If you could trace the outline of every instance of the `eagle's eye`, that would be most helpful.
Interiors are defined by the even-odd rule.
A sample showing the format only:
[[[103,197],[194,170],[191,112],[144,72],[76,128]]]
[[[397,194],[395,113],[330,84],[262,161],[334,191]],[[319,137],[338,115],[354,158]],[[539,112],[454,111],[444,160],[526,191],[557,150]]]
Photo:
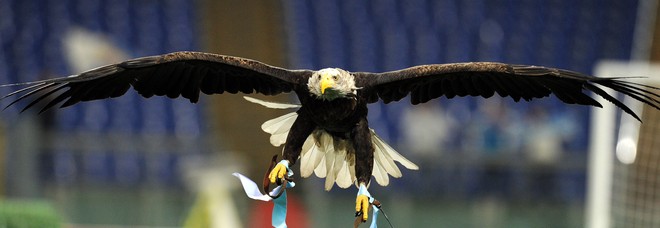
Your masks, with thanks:
[[[331,78],[335,81],[339,80],[338,79],[338,77],[336,75]]]
[[[318,78],[320,81],[322,76],[320,74],[319,73]]]

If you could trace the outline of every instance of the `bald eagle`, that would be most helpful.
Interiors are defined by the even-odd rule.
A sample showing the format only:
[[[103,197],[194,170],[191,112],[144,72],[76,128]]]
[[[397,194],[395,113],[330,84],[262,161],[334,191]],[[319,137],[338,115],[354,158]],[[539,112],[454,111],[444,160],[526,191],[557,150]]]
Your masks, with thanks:
[[[635,118],[640,119],[630,108],[604,91],[600,86],[610,88],[660,110],[659,88],[627,81],[622,78],[599,78],[571,71],[546,67],[485,62],[422,65],[385,73],[351,72],[336,68],[317,70],[291,70],[272,66],[250,59],[199,52],[177,52],[162,55],[139,58],[97,68],[72,76],[11,85],[26,86],[3,97],[19,96],[10,105],[28,98],[33,99],[22,110],[43,102],[41,112],[61,103],[60,107],[67,107],[80,102],[123,96],[131,87],[144,97],[165,96],[171,98],[184,97],[194,103],[198,101],[201,92],[205,94],[240,93],[259,93],[267,95],[295,92],[301,104],[290,106],[250,99],[265,106],[279,108],[299,108],[296,112],[282,116],[267,122],[262,126],[264,130],[272,134],[271,141],[275,146],[283,145],[283,158],[270,173],[269,177],[271,182],[284,177],[294,163],[301,158],[301,176],[308,177],[313,171],[317,176],[326,178],[325,188],[329,190],[335,183],[343,189],[355,184],[359,190],[356,202],[356,212],[362,212],[363,220],[367,219],[369,194],[367,190],[372,174],[380,185],[388,185],[388,176],[400,177],[401,173],[395,162],[414,170],[419,169],[415,164],[406,159],[385,143],[369,127],[367,117],[367,104],[381,100],[385,103],[401,100],[409,95],[411,104],[419,104],[443,96],[450,98],[468,96],[480,96],[488,98],[496,94],[503,97],[509,96],[515,101],[546,97],[553,94],[565,103],[603,107],[598,102],[583,92],[590,91],[604,98]]]

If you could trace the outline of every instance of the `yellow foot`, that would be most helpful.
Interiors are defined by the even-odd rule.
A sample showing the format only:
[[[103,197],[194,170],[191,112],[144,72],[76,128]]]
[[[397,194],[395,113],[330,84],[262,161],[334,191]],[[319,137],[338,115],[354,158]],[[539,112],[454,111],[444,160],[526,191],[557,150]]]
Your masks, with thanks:
[[[272,169],[269,175],[269,178],[271,183],[275,183],[278,179],[283,179],[288,170],[288,168],[287,166],[288,162],[286,162],[287,164],[283,164],[283,162],[280,162]]]
[[[358,195],[356,199],[356,213],[357,215],[361,214],[362,216],[362,222],[366,222],[368,218],[368,212],[370,204],[369,201],[369,197],[366,195]]]

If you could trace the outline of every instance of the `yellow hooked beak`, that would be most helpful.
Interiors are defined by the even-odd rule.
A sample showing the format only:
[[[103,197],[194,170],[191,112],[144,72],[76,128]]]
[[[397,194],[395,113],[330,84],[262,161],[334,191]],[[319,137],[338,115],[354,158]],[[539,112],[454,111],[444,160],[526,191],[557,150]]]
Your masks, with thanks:
[[[324,71],[321,76],[320,86],[321,88],[321,94],[325,94],[325,90],[328,88],[332,88],[335,84],[335,81],[329,73],[325,73]]]

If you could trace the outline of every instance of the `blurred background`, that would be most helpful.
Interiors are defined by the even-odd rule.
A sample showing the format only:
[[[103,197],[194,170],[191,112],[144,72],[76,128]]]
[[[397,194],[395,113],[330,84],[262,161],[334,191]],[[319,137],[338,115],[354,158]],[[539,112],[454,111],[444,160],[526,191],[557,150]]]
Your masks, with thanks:
[[[184,50],[195,50],[250,58],[281,67],[314,69],[338,67],[353,71],[388,71],[421,64],[474,61],[492,61],[550,66],[592,74],[600,60],[660,60],[659,26],[656,22],[657,0],[561,0],[539,1],[507,0],[481,1],[435,0],[404,1],[288,0],[277,1],[207,0],[0,0],[0,84],[7,84],[68,75],[130,58]],[[286,113],[245,102],[240,95],[203,96],[199,104],[157,97],[146,100],[131,91],[121,98],[86,103],[37,115],[34,109],[19,114],[22,105],[8,107],[0,116],[0,221],[7,224],[29,221],[33,224],[61,224],[67,227],[212,227],[268,227],[271,205],[247,199],[230,173],[239,171],[256,180],[261,179],[271,156],[282,150],[271,146],[259,126],[265,121]],[[385,188],[372,184],[370,192],[381,201],[395,227],[580,227],[590,224],[587,206],[591,113],[590,108],[565,105],[553,97],[526,103],[515,103],[509,98],[441,98],[413,108],[406,99],[392,104],[371,104],[369,123],[384,140],[421,167],[419,171],[408,171]],[[614,227],[660,227],[660,117],[657,111],[646,111],[644,123],[647,146],[632,164],[612,160],[612,196],[605,204],[611,206],[607,219]],[[313,177],[296,181],[298,186],[290,191],[290,227],[334,227],[352,224],[355,190],[335,188],[328,193],[323,190],[323,180]],[[295,103],[294,95],[270,97],[254,95],[262,99]],[[4,95],[12,89],[1,88]],[[3,107],[12,101],[2,100]]]

